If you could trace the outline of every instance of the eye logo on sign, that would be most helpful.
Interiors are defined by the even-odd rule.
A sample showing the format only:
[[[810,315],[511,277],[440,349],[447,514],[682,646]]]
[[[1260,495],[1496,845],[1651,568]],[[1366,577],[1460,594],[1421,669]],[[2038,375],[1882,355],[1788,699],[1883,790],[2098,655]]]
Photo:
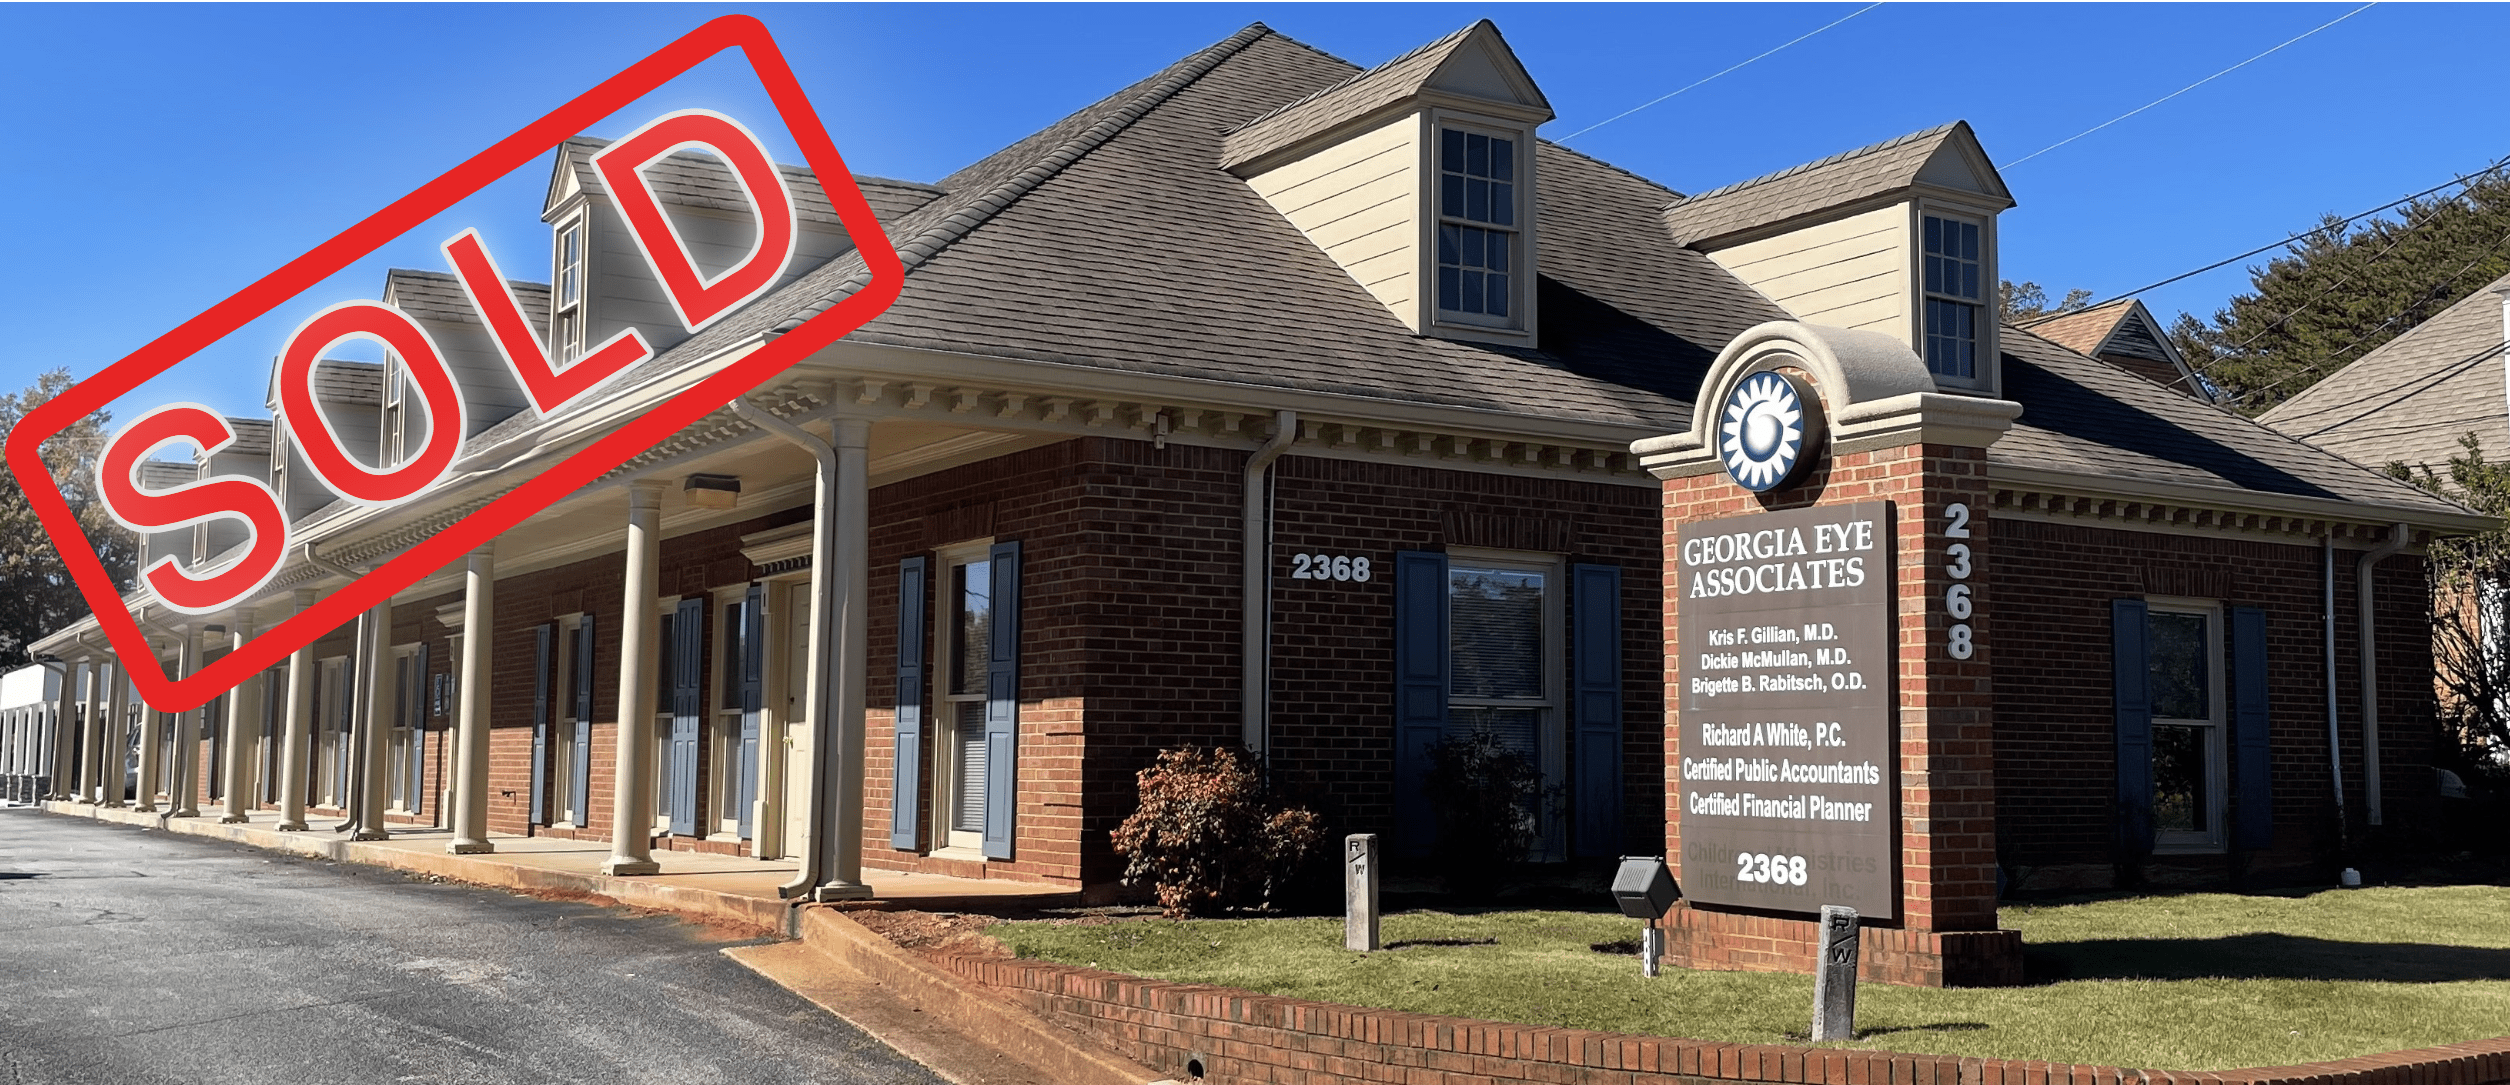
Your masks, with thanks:
[[[1762,372],[1747,377],[1732,388],[1724,405],[1718,445],[1718,453],[1732,479],[1754,492],[1766,492],[1790,480],[1801,466],[1811,421],[1806,397],[1795,381],[1775,372]]]

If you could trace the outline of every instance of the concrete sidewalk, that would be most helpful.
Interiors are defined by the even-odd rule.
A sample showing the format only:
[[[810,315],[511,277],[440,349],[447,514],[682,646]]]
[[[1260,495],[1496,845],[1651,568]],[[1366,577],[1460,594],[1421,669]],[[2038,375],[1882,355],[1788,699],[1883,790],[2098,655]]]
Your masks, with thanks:
[[[460,856],[446,852],[450,830],[425,826],[391,827],[388,841],[353,842],[337,830],[338,818],[309,818],[306,832],[280,832],[276,812],[257,810],[246,824],[222,824],[216,814],[179,818],[78,802],[50,801],[39,805],[50,812],[442,877],[450,880],[529,892],[604,898],[632,907],[672,912],[703,921],[795,935],[793,909],[776,891],[799,870],[796,862],[663,850],[651,854],[663,869],[655,875],[612,877],[599,871],[610,850],[608,843],[492,834],[495,852]],[[1056,885],[867,870],[864,877],[876,894],[871,904],[939,911],[1017,910],[1079,904],[1079,891]]]

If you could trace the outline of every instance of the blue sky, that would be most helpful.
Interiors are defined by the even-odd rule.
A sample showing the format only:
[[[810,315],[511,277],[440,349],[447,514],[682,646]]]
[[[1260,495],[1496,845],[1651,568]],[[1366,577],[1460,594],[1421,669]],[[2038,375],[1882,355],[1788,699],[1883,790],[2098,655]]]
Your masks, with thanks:
[[[14,390],[55,365],[88,376],[716,13],[747,10],[769,25],[855,172],[930,181],[1253,21],[1368,66],[1485,16],[1495,19],[1559,112],[1543,134],[1557,139],[1852,13],[1863,4],[1550,5],[712,6],[578,4],[554,6],[0,6],[0,38],[12,44],[0,77],[0,251],[1,385]],[[2352,214],[2510,155],[2495,123],[2497,43],[2510,38],[2510,10],[2496,5],[2381,5],[2178,98],[2005,171],[2021,205],[2002,218],[2005,275],[2110,295],[2263,244],[2335,211]],[[2355,5],[1936,5],[1889,3],[1676,97],[1577,137],[1571,145],[1682,191],[1698,191],[1960,117],[1971,122],[1998,163],[2010,162],[2157,99],[2343,14]],[[182,365],[117,406],[117,415],[180,398],[259,416],[268,363],[298,320],[326,303],[378,295],[386,266],[442,267],[436,244],[473,225],[514,274],[545,262],[538,167],[508,179]],[[616,136],[663,109],[703,105],[746,118],[771,115],[742,70],[718,60],[593,130]],[[2181,308],[2209,312],[2247,282],[2236,266],[2146,296],[2165,320]],[[752,122],[781,156],[793,152],[771,123]]]

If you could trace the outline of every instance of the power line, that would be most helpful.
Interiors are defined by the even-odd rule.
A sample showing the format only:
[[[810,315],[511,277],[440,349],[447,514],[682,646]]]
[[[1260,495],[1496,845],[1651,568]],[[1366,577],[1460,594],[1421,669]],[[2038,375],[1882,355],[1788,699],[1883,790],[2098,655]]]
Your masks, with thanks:
[[[2229,67],[2208,76],[2160,98],[2020,158],[1998,165],[1998,171],[2011,168],[2155,107],[2327,29],[2377,5],[2381,0],[2373,0],[2349,12]]]
[[[1577,137],[1672,98],[1781,51],[1883,5],[1883,0],[1878,0],[1849,14],[1727,68],[1592,125],[1551,141],[1557,144],[1564,144]]]
[[[2321,372],[2364,342],[2386,330],[2413,309],[2409,307],[2400,310],[2378,326],[2360,334],[2344,347],[2329,354],[2319,363],[2286,375],[2267,385],[2238,397],[2243,400],[2272,391],[2300,378]],[[2469,271],[2498,254],[2505,245],[2510,245],[2510,231],[2505,231],[2501,238],[2471,262],[2425,292],[2425,300],[2441,296]],[[2208,363],[2208,369],[2228,359],[2218,358]]]
[[[2458,185],[2463,178],[2454,178],[2449,181],[2332,223],[2325,224],[2307,231],[2290,234],[2285,238],[2185,272],[2087,304],[2082,309],[2097,308],[2221,268],[2269,251],[2287,246],[2307,234],[2336,229]],[[2493,168],[2510,163],[2510,158],[2505,158]]]

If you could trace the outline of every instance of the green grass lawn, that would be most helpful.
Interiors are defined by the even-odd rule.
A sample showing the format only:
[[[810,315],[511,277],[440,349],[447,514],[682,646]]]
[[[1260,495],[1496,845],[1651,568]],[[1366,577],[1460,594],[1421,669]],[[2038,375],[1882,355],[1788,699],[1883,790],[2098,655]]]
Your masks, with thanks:
[[[2023,932],[2036,985],[2006,989],[1932,990],[1868,984],[1860,988],[1856,1047],[2182,1070],[2227,1069],[2318,1061],[2510,1034],[2510,888],[2365,888],[2287,896],[2196,894],[2005,907],[2001,922]],[[1458,914],[1424,911],[1388,916],[1382,926],[1388,950],[1365,955],[1343,951],[1340,919],[1076,922],[1050,919],[998,925],[987,930],[1021,956],[1328,1002],[1515,1022],[1733,1042],[1802,1043],[1810,1025],[1810,976],[1665,970],[1656,980],[1642,978],[1634,954],[1597,952],[1595,944],[1634,941],[1639,925],[1616,915],[1527,911]]]

